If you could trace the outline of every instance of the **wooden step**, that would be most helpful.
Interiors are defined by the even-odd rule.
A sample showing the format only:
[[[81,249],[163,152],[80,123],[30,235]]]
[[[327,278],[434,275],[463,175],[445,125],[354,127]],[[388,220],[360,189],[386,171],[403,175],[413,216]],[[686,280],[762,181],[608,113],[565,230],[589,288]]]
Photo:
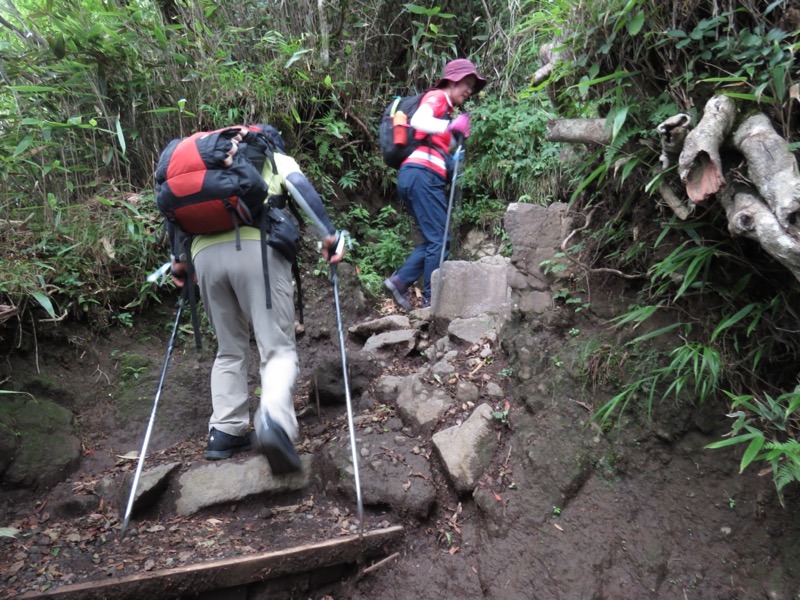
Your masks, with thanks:
[[[399,525],[364,533],[257,555],[230,558],[110,579],[73,584],[52,589],[45,592],[28,592],[19,598],[55,598],[68,600],[167,598],[188,594],[194,595],[213,590],[219,590],[311,571],[340,564],[357,563],[362,564],[366,558],[387,554],[391,546],[399,541],[403,532],[403,527]]]

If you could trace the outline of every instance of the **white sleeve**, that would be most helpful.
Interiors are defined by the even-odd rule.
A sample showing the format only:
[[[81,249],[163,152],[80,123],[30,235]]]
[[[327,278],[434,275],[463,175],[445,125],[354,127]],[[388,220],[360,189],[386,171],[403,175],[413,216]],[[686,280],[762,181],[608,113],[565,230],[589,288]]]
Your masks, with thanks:
[[[450,121],[447,119],[439,119],[434,117],[432,107],[425,104],[421,104],[410,120],[409,125],[419,131],[432,134],[443,133],[446,131]]]

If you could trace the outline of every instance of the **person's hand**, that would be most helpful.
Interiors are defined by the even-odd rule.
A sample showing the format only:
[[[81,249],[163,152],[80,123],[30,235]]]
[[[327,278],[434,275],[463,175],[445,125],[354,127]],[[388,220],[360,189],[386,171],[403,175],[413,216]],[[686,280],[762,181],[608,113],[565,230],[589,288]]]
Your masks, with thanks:
[[[231,144],[231,148],[227,151],[227,156],[222,164],[226,167],[231,166],[233,162],[233,158],[238,151],[238,147],[243,138],[246,133],[244,129],[240,129],[238,133],[230,139]]]
[[[462,113],[450,122],[447,128],[448,132],[460,134],[467,139],[470,135],[470,118],[468,113]]]
[[[171,260],[171,267],[170,272],[172,281],[177,287],[182,289],[184,286],[187,272],[186,265],[173,257]]]
[[[323,240],[323,247],[322,251],[324,258],[333,264],[339,263],[343,258],[345,254],[345,238],[341,231],[336,233],[336,234],[329,236]]]

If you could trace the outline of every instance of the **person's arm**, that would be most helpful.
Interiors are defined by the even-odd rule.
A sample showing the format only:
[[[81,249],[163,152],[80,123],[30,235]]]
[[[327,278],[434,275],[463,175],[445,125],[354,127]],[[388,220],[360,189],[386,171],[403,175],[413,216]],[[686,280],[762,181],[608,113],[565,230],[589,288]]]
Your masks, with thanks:
[[[409,125],[419,131],[431,134],[440,134],[446,132],[450,122],[448,119],[436,118],[434,115],[433,107],[427,104],[421,104],[410,120]]]
[[[176,287],[183,288],[186,280],[187,268],[185,261],[185,256],[182,255],[182,250],[181,245],[185,239],[177,227],[173,222],[166,220],[167,232],[169,237],[171,266],[170,271],[171,278]]]
[[[284,182],[287,189],[293,198],[316,227],[319,233],[322,238],[335,233],[335,229],[322,203],[322,201],[316,190],[303,173],[297,171],[293,171],[284,176]]]
[[[344,249],[340,241],[340,233],[336,231],[330,219],[319,195],[311,183],[300,170],[296,162],[285,155],[275,153],[276,166],[283,179],[286,188],[292,197],[316,227],[323,242],[323,255],[331,262],[338,262],[344,257]]]

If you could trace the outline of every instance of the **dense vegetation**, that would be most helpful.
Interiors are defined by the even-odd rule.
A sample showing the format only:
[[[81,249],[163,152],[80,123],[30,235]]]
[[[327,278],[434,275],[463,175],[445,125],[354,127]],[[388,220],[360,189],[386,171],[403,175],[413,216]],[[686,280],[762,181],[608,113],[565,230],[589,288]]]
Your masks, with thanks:
[[[82,319],[94,328],[131,325],[137,313],[157,298],[143,276],[162,263],[165,253],[152,191],[152,169],[160,149],[168,140],[195,130],[242,122],[271,122],[282,131],[291,150],[328,203],[338,226],[351,231],[355,244],[352,254],[366,290],[377,293],[380,281],[401,261],[409,240],[407,219],[394,209],[392,175],[381,163],[376,144],[378,117],[390,96],[431,86],[449,58],[469,56],[490,79],[490,86],[467,108],[473,117],[459,226],[479,226],[502,239],[502,214],[508,202],[569,202],[576,215],[595,215],[567,251],[572,274],[558,298],[568,303],[599,268],[613,271],[638,283],[638,301],[617,323],[628,328],[664,314],[670,322],[620,347],[587,348],[586,369],[602,354],[603,379],[619,391],[597,414],[608,422],[625,410],[648,408],[667,398],[692,404],[730,397],[734,436],[721,443],[747,443],[742,469],[755,460],[769,463],[778,489],[800,478],[800,430],[798,282],[756,245],[730,237],[722,210],[699,205],[688,220],[677,220],[653,194],[662,179],[656,125],[682,111],[697,119],[707,99],[720,92],[736,98],[742,113],[764,111],[793,151],[797,149],[798,68],[794,61],[800,10],[793,2],[616,0],[447,1],[419,5],[379,0],[215,3],[208,0],[84,0],[72,3],[18,0],[0,5],[0,199],[0,227],[6,247],[0,266],[0,324]],[[610,143],[565,150],[545,141],[547,121],[554,116],[605,118]],[[564,56],[542,82],[533,75],[543,66],[538,53],[548,43]],[[652,343],[661,334],[678,331],[684,343],[666,350]]]

